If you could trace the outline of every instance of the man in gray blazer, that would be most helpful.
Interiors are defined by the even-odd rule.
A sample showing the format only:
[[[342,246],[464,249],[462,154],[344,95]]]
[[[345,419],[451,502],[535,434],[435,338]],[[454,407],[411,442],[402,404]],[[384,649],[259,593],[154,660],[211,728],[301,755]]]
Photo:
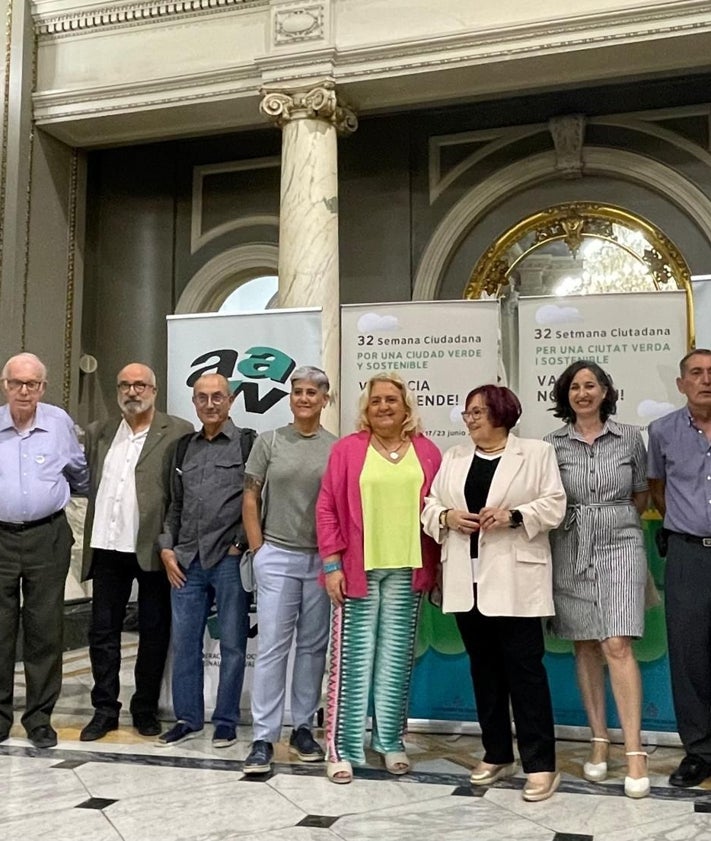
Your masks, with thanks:
[[[136,688],[130,704],[134,727],[145,737],[160,734],[157,711],[162,676],[169,644],[171,611],[170,585],[154,543],[161,530],[169,495],[171,459],[176,440],[194,427],[186,421],[155,410],[156,380],[154,372],[144,364],[130,363],[117,375],[117,398],[122,417],[91,424],[86,430],[85,449],[92,477],[85,525],[82,579],[93,579],[92,619],[89,634],[90,655],[94,684],[91,694],[95,715],[80,733],[81,741],[96,741],[118,727],[122,627],[134,580],[138,582],[138,611],[139,643],[134,673]]]

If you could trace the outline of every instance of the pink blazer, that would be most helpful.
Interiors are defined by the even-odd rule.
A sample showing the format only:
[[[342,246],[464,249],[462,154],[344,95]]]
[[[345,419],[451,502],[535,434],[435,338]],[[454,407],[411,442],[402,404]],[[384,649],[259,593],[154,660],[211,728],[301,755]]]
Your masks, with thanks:
[[[337,555],[341,557],[346,584],[346,596],[358,598],[367,596],[367,581],[364,567],[363,542],[363,521],[359,482],[370,439],[369,431],[361,431],[342,438],[332,448],[316,506],[316,520],[319,551],[322,558]],[[441,462],[441,452],[425,435],[416,435],[411,440],[424,474],[424,480],[420,493],[420,511]],[[428,592],[435,585],[439,555],[439,545],[421,531],[422,568],[413,570],[413,590]]]

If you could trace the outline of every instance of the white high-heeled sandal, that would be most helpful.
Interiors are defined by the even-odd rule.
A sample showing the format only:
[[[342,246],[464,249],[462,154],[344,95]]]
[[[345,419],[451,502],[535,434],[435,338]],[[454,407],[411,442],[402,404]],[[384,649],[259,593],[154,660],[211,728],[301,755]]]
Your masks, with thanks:
[[[585,779],[591,782],[601,782],[606,779],[608,771],[608,765],[606,760],[598,763],[589,762],[585,762],[583,766],[583,775]],[[594,743],[596,742],[609,744],[609,739],[600,737],[592,737],[590,741]]]
[[[625,776],[624,785],[624,791],[625,795],[631,798],[638,799],[646,797],[650,792],[650,781],[648,775],[641,778],[633,778],[629,776]],[[630,751],[625,754],[627,756],[643,756],[647,758],[648,754],[643,751]]]

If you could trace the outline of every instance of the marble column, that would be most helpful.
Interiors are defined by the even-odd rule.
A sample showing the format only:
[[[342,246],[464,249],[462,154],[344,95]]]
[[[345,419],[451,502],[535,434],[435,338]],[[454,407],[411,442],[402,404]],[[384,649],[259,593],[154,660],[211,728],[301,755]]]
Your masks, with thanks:
[[[283,129],[278,273],[279,277],[279,306],[285,308],[322,307],[323,365],[332,383],[333,404],[324,413],[324,425],[336,433],[339,425],[340,313],[339,274],[337,135],[354,132],[358,124],[355,114],[339,101],[332,81],[328,80],[301,88],[262,89],[261,111]]]
[[[0,73],[0,90],[3,114],[0,120],[0,237],[0,356],[4,359],[25,347],[25,305],[28,238],[30,163],[32,136],[31,113],[31,98],[34,52],[30,5],[22,0],[0,0],[0,9],[4,25],[4,72]]]

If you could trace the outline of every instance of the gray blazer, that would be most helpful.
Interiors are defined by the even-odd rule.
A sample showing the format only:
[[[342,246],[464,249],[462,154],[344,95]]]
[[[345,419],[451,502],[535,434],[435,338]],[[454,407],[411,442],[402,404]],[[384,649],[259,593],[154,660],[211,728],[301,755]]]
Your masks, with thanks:
[[[135,469],[135,479],[139,513],[139,526],[136,550],[139,565],[146,571],[158,571],[164,569],[155,545],[157,537],[161,532],[170,492],[170,468],[174,445],[179,437],[194,430],[193,425],[182,419],[156,411]],[[90,486],[84,532],[82,580],[91,578],[92,551],[90,544],[94,518],[95,503],[105,458],[120,424],[121,417],[95,422],[88,426],[85,437],[85,450],[90,472]]]

